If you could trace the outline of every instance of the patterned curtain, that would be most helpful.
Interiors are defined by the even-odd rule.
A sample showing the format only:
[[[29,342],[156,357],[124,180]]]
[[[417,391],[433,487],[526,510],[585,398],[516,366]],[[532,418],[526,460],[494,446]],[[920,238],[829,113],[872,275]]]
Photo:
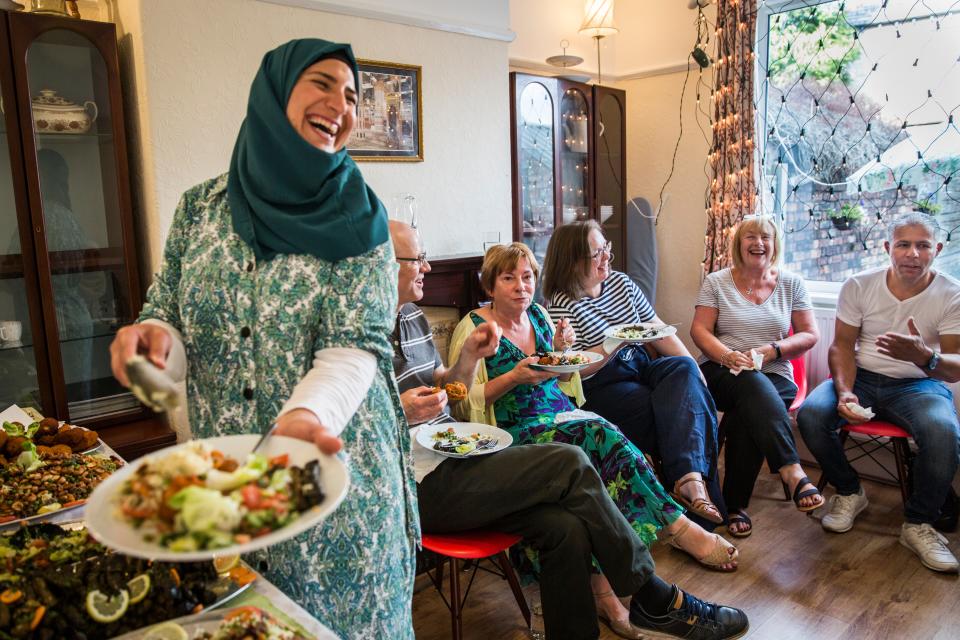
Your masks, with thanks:
[[[728,239],[733,227],[745,216],[755,211],[756,183],[754,156],[754,47],[756,12],[756,0],[717,0],[716,49],[714,65],[712,144],[709,159],[713,177],[711,182],[707,207],[708,218],[705,242],[704,271],[709,273],[729,266]]]

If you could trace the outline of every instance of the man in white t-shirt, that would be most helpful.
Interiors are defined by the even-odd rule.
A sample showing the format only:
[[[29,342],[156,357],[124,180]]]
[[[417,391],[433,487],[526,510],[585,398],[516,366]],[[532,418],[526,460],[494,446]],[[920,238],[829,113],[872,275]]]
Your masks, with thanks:
[[[936,227],[927,215],[911,214],[893,222],[884,246],[890,257],[890,266],[858,273],[843,283],[838,302],[835,339],[828,352],[831,377],[810,394],[797,416],[802,437],[824,470],[826,478],[837,490],[821,523],[826,530],[842,533],[852,528],[856,517],[869,504],[856,473],[845,457],[837,432],[841,425],[864,423],[873,417],[890,422],[909,432],[919,448],[912,470],[913,492],[906,504],[900,542],[919,556],[924,566],[937,571],[958,572],[958,562],[947,546],[947,540],[933,528],[960,462],[960,430],[952,395],[945,382],[960,381],[960,282],[931,268],[943,245],[936,240]]]

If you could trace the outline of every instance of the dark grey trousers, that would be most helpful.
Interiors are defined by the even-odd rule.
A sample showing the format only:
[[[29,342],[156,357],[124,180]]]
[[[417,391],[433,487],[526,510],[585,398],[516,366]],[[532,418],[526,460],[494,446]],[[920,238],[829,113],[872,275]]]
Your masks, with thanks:
[[[654,563],[649,552],[615,505],[586,455],[577,446],[555,443],[511,447],[492,455],[467,459],[453,459],[443,462],[418,485],[419,510],[424,533],[449,533],[476,528],[485,528],[520,535],[539,552],[541,567],[540,585],[546,635],[553,640],[593,640],[600,635],[590,581],[592,570],[591,558],[595,558],[617,596],[631,596],[654,575]]]

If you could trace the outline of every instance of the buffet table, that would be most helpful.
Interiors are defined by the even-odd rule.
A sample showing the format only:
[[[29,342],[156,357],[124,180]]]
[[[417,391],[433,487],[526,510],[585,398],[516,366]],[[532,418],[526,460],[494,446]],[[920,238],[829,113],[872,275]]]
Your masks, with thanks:
[[[316,640],[338,640],[339,637],[327,628],[255,570],[256,578],[250,587],[223,604],[224,609],[240,606],[253,606],[264,610],[292,627],[298,627]],[[84,519],[84,506],[80,505],[74,508],[60,511],[43,518],[30,521],[34,523],[40,521],[61,524],[74,523]],[[111,447],[103,443],[97,452],[104,455],[120,457]],[[18,528],[18,522],[0,527],[0,531]]]

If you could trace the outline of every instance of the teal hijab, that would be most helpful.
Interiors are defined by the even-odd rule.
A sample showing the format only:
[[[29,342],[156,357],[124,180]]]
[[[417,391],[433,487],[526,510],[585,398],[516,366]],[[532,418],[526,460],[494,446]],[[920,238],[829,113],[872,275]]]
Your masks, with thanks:
[[[302,39],[289,42],[267,53],[252,84],[246,115],[235,145],[230,165],[227,189],[234,231],[251,247],[259,260],[268,260],[279,254],[310,254],[326,261],[335,261],[365,253],[388,240],[387,214],[382,203],[366,184],[357,166],[344,149],[332,154],[314,147],[301,137],[286,118],[286,106],[293,87],[304,70],[319,60],[332,57],[348,62],[353,72],[358,93],[360,89],[358,68],[350,46],[317,39]]]

